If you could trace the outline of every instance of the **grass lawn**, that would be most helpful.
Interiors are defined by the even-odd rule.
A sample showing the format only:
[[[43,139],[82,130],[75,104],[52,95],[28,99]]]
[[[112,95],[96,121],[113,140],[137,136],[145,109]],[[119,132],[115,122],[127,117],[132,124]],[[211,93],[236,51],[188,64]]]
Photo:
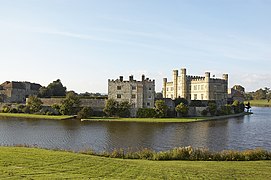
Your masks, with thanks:
[[[240,161],[230,162],[194,161],[159,161],[133,160],[113,159],[88,155],[72,153],[20,147],[0,147],[0,179],[145,179],[227,179],[267,179],[271,177],[271,161],[254,161],[238,162]]]
[[[69,119],[73,117],[74,116],[62,116],[42,115],[28,114],[12,113],[0,113],[0,117],[8,117],[23,118],[39,119],[47,119],[60,120]]]
[[[222,116],[204,117],[195,117],[177,118],[96,118],[86,119],[82,119],[82,121],[99,121],[122,122],[148,122],[152,123],[155,122],[159,123],[163,122],[172,123],[177,123],[192,122],[208,120],[215,120],[229,118],[233,117],[242,116],[246,115],[246,113],[241,113],[239,114],[228,115]]]
[[[253,100],[249,101],[251,106],[266,107],[271,107],[271,101],[269,102],[266,100]],[[247,104],[247,101],[244,103]]]

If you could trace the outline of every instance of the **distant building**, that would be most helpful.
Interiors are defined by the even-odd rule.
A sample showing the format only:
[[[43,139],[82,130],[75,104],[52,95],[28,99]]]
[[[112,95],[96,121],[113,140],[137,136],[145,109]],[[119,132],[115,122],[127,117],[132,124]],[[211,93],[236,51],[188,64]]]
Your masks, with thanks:
[[[125,81],[121,75],[118,80],[108,80],[108,99],[114,99],[119,102],[126,101],[127,101],[132,104],[132,111],[134,111],[130,113],[134,116],[138,108],[153,108],[155,103],[155,80],[151,80],[143,75],[141,81],[137,81],[133,79],[133,76],[130,76],[128,81]]]
[[[178,70],[173,70],[173,81],[169,82],[168,83],[167,78],[163,78],[163,97],[166,98],[176,99],[177,98],[184,98],[188,100],[188,101],[193,100],[212,100],[219,101],[223,103],[227,102],[228,93],[227,95],[228,85],[228,74],[223,74],[223,77],[221,79],[217,78],[211,78],[210,73],[211,72],[207,72],[206,71],[205,76],[191,76],[186,74],[186,70],[187,69],[183,68],[180,75],[178,74]]]
[[[13,82],[7,81],[0,85],[0,101],[8,103],[21,103],[25,102],[27,97],[31,95],[37,95],[41,86],[42,85],[34,83],[26,82],[19,82],[11,81]]]

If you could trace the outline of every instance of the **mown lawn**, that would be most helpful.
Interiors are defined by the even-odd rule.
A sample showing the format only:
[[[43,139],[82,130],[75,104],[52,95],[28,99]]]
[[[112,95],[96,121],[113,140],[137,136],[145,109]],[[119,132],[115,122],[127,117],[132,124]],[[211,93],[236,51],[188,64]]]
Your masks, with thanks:
[[[38,149],[17,147],[0,147],[0,179],[83,179],[255,179],[267,179],[271,177],[271,161],[228,162],[192,161],[159,161],[133,160],[113,159],[88,155]]]
[[[39,119],[49,119],[60,120],[69,119],[73,117],[71,116],[61,116],[45,115],[40,115],[30,114],[14,113],[0,113],[0,117],[8,117],[23,118]]]
[[[271,101],[268,102],[267,100],[253,100],[249,101],[251,106],[266,107],[271,107]],[[245,104],[249,103],[247,101],[246,100]]]

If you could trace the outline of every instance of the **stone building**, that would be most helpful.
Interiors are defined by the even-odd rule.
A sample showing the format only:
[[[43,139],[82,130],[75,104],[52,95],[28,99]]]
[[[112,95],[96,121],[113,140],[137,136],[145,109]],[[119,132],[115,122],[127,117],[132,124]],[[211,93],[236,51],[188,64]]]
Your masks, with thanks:
[[[0,85],[0,99],[2,102],[9,103],[20,103],[25,102],[27,97],[31,95],[37,95],[41,86],[40,84],[33,83],[27,82],[23,82],[7,81]]]
[[[228,74],[223,74],[223,77],[221,79],[215,78],[211,78],[210,73],[211,72],[207,72],[206,71],[205,76],[193,76],[187,75],[186,69],[184,68],[183,68],[180,75],[178,74],[178,70],[173,70],[173,81],[168,83],[167,78],[163,78],[163,97],[166,98],[176,99],[177,98],[184,98],[188,100],[188,101],[193,100],[211,100],[220,101],[221,103],[225,103],[227,102],[228,92]]]
[[[108,99],[114,99],[118,101],[118,102],[127,101],[132,104],[132,113],[131,111],[132,117],[136,112],[138,108],[153,108],[155,103],[155,80],[151,80],[143,75],[141,81],[137,81],[133,79],[133,76],[130,76],[128,81],[123,80],[123,76],[120,76],[120,78],[116,80],[108,80]]]

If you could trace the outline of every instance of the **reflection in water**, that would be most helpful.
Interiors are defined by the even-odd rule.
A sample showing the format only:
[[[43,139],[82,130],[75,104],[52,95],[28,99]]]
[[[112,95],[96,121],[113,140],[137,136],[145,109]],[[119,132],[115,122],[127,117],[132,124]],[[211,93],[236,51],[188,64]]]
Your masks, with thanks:
[[[233,149],[240,150],[261,147],[271,151],[271,108],[254,108],[254,115],[237,118],[231,118],[226,120],[210,121],[190,123],[156,123],[112,122],[81,122],[77,120],[60,121],[48,120],[35,120],[7,119],[1,118],[0,123],[0,145],[11,145],[20,144],[35,145],[46,148],[55,148],[73,150],[77,151],[87,149],[92,149],[96,151],[110,151],[116,148],[129,148],[133,149],[150,148],[158,151],[171,149],[175,147],[191,146],[196,147],[202,147],[217,151],[228,149]]]

